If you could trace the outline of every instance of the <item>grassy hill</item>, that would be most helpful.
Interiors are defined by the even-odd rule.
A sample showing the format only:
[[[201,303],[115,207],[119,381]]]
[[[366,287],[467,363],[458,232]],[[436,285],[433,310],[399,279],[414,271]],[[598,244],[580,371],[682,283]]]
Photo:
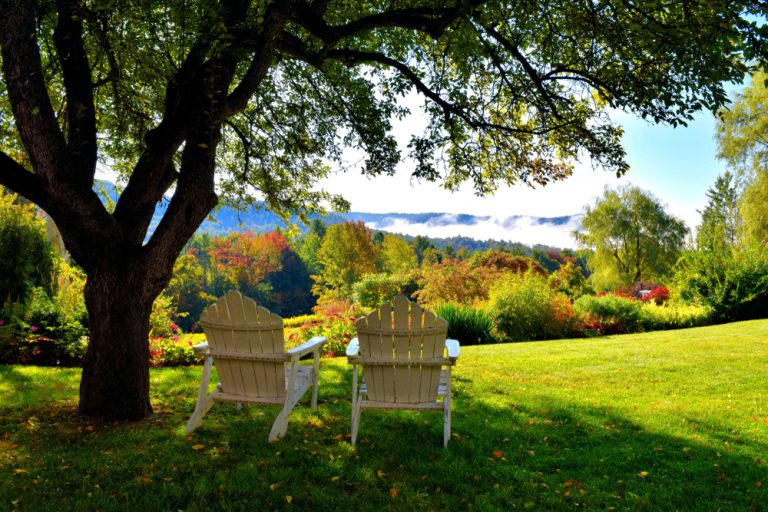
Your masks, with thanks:
[[[79,370],[0,366],[0,510],[372,510],[764,510],[768,500],[768,319],[695,329],[589,339],[472,347],[464,348],[455,372],[452,442],[442,450],[440,413],[364,411],[357,449],[349,445],[350,371],[344,359],[322,360],[320,406],[316,415],[301,405],[293,412],[287,438],[271,446],[265,441],[277,409],[250,407],[238,412],[228,405],[217,405],[194,436],[184,436],[183,425],[192,410],[201,368],[158,369],[152,371],[154,418],[132,424],[92,424],[74,415]]]

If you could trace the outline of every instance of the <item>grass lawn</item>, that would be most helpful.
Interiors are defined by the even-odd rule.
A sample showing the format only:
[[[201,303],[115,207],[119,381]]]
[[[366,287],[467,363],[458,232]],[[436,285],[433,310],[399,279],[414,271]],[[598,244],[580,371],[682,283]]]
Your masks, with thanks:
[[[768,320],[683,330],[592,339],[500,345],[464,348],[454,375],[453,440],[443,450],[441,413],[363,411],[358,447],[349,445],[351,372],[344,359],[322,360],[319,411],[311,415],[305,398],[292,415],[287,438],[273,445],[266,442],[277,408],[246,407],[241,412],[226,404],[216,405],[197,432],[187,438],[182,428],[192,410],[201,371],[200,367],[151,370],[154,417],[138,423],[94,424],[74,415],[80,370],[0,366],[0,510],[382,510],[582,510],[768,510]]]

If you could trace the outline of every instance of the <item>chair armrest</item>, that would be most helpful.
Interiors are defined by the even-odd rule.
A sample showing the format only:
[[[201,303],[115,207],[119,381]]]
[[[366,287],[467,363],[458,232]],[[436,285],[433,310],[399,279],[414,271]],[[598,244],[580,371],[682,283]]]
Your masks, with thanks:
[[[207,341],[193,345],[192,349],[195,353],[200,355],[204,355],[207,350],[209,349],[209,345]]]
[[[310,353],[317,350],[326,342],[327,338],[323,336],[317,336],[286,352],[291,358],[293,360],[297,360]]]
[[[460,344],[457,340],[453,339],[446,339],[445,344],[446,350],[447,348],[448,358],[449,358],[454,360],[458,358],[460,354]]]
[[[357,337],[351,339],[346,349],[346,357],[355,357],[359,355],[359,341]]]

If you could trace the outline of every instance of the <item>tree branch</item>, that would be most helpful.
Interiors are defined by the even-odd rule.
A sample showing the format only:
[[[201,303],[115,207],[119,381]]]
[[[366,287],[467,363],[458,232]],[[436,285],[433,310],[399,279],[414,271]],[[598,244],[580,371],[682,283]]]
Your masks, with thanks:
[[[58,21],[54,33],[54,39],[63,75],[67,106],[67,125],[68,145],[72,158],[72,163],[77,180],[90,189],[93,183],[97,158],[96,119],[92,79],[82,37],[83,27],[79,10],[79,2],[70,0],[57,0]]]
[[[551,95],[544,86],[542,78],[518,48],[496,30],[488,26],[483,26],[487,33],[490,35],[520,63],[522,67],[533,83],[542,98],[548,105],[552,114],[558,121],[562,121],[563,119]]]
[[[36,33],[34,3],[23,0],[0,0],[0,54],[2,58],[2,67],[9,97],[17,127],[22,141],[28,152],[35,172],[45,180],[53,180],[55,175],[61,172],[60,166],[68,161],[66,143],[58,125],[50,100],[44,78]]]
[[[0,151],[0,185],[8,188],[21,195],[45,209],[46,207],[48,196],[42,192],[42,185],[40,177],[24,168],[4,152]]]
[[[328,46],[332,46],[340,41],[371,30],[392,27],[416,30],[427,33],[434,38],[440,37],[449,25],[466,12],[486,2],[488,0],[473,0],[462,6],[447,7],[439,8],[435,7],[391,9],[383,12],[361,17],[344,25],[330,26],[322,17],[322,11],[313,8],[305,2],[297,3],[297,7],[289,12],[291,20],[317,37]]]

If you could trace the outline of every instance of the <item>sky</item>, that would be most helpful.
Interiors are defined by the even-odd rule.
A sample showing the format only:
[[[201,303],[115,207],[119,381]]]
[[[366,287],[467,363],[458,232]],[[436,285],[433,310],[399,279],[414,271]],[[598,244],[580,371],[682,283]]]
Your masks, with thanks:
[[[477,197],[469,184],[454,194],[442,188],[438,184],[414,181],[410,176],[411,162],[401,163],[395,176],[369,179],[352,170],[332,175],[321,184],[328,191],[342,194],[351,204],[351,211],[379,213],[399,212],[406,213],[445,212],[451,214],[470,214],[489,217],[476,225],[419,225],[400,223],[389,229],[403,234],[448,237],[457,235],[515,241],[532,245],[538,243],[560,247],[575,247],[570,232],[579,227],[577,221],[564,227],[537,223],[531,219],[510,220],[510,216],[556,217],[581,213],[585,205],[594,203],[606,186],[612,188],[630,184],[652,193],[666,206],[668,212],[681,219],[692,229],[700,222],[699,212],[706,203],[706,192],[717,176],[726,170],[725,164],[716,158],[715,117],[709,112],[702,113],[686,127],[672,127],[653,124],[629,114],[618,112],[612,118],[626,129],[623,141],[631,171],[619,179],[613,173],[593,168],[589,162],[577,163],[573,175],[564,181],[533,189],[525,185],[501,188],[491,197]],[[420,119],[415,116],[393,126],[404,152],[410,134],[420,130]],[[353,161],[358,155],[350,155],[348,159]]]

